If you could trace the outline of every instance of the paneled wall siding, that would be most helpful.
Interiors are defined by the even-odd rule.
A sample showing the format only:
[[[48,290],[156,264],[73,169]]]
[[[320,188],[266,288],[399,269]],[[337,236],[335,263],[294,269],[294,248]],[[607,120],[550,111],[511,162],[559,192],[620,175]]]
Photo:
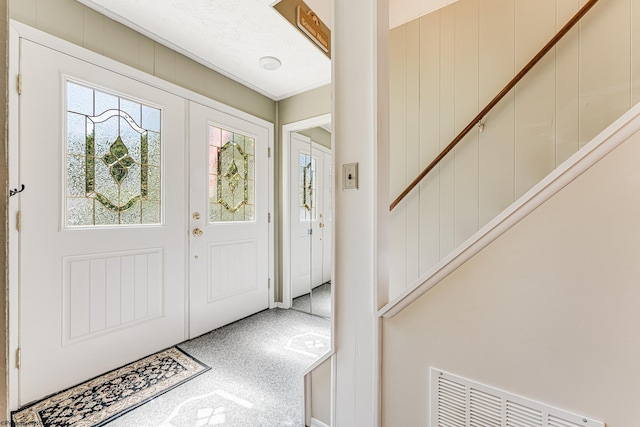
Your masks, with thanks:
[[[391,298],[428,273],[430,269],[589,141],[640,99],[640,0],[606,0],[598,3],[583,19],[483,120],[484,128],[476,127],[462,141],[391,214],[391,233],[392,249],[390,290]],[[390,201],[397,196],[587,1],[583,0],[462,0],[390,31],[391,121],[391,170]]]
[[[10,0],[10,18],[16,20],[160,78],[271,122],[275,122],[275,102],[268,98],[175,51],[160,44],[137,32],[83,5],[75,0]]]

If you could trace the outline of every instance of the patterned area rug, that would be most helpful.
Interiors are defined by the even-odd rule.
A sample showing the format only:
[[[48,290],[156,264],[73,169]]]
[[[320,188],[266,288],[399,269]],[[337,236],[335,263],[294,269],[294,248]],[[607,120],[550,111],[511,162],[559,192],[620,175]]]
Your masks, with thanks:
[[[69,427],[93,427],[100,426],[121,415],[145,403],[163,393],[211,369],[175,347],[173,347],[140,360],[35,403],[14,413],[12,419],[17,426]]]

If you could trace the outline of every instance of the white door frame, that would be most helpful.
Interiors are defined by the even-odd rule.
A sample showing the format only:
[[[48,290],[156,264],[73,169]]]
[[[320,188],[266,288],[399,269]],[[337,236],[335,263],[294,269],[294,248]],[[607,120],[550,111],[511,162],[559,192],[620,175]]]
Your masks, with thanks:
[[[19,71],[20,38],[24,38],[82,60],[191,101],[197,102],[230,115],[249,121],[268,130],[268,146],[273,153],[274,139],[274,124],[267,121],[214,100],[187,89],[106,57],[42,31],[10,19],[9,39],[9,81],[16,82]],[[16,213],[19,209],[20,202],[19,195],[11,199],[9,215],[9,252],[9,325],[8,329],[9,357],[9,381],[10,410],[16,410],[18,406],[18,386],[17,351],[19,347],[19,295],[20,287],[18,274],[20,262],[18,250],[20,237],[15,225]],[[16,170],[18,157],[20,152],[19,137],[19,98],[16,85],[9,84],[9,132],[10,170],[10,185],[17,186],[19,182],[20,171]],[[273,280],[275,271],[274,258],[275,247],[274,232],[274,221],[269,222],[269,277]],[[274,213],[274,157],[269,156],[269,212]],[[276,307],[274,296],[274,285],[269,288],[269,308]],[[188,306],[185,306],[185,337],[188,332]],[[185,134],[185,157],[189,158],[188,143],[189,134]],[[185,289],[185,304],[188,304],[188,285]],[[189,206],[184,206],[184,215],[189,216]],[[188,182],[184,192],[188,192]],[[185,229],[185,237],[189,230]]]
[[[282,276],[282,307],[286,309],[291,308],[291,277],[290,273],[291,265],[291,228],[290,201],[289,191],[291,175],[290,165],[291,143],[291,133],[319,126],[330,122],[332,117],[331,113],[326,114],[283,125],[282,128],[282,152],[280,161],[282,172],[281,179],[282,186],[281,190],[282,200],[282,205],[281,210],[283,235],[282,242],[283,267]]]

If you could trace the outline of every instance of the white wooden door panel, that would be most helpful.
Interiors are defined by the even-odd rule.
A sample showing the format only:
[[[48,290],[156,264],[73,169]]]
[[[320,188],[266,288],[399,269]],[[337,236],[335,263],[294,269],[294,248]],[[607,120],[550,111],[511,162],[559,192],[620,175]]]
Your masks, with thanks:
[[[185,338],[186,218],[184,121],[185,101],[178,97],[38,44],[21,40],[21,66],[23,92],[20,98],[20,175],[28,190],[21,195],[22,229],[20,236],[20,405],[25,404],[179,342]],[[91,112],[81,114],[70,96],[76,92],[91,95]],[[147,113],[152,110],[159,120],[153,125]],[[102,137],[111,125],[115,138]],[[132,132],[141,144],[129,145]],[[119,190],[109,193],[108,180]],[[133,190],[140,191],[134,198],[126,195]],[[74,152],[76,143],[83,147],[80,153]],[[73,120],[85,120],[78,128]]]
[[[267,128],[193,102],[190,105],[190,212],[190,337],[195,337],[269,307],[269,235],[268,212],[269,193],[268,132]]]

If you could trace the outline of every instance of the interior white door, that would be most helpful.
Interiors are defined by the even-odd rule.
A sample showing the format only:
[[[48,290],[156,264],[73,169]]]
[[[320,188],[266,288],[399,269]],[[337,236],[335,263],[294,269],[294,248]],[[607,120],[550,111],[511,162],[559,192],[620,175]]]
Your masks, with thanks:
[[[314,197],[316,196],[314,179],[317,168],[317,159],[311,156],[310,138],[293,132],[291,136],[290,163],[290,182],[289,186],[290,198],[290,216],[291,222],[290,226],[291,246],[290,275],[291,299],[310,294],[312,279],[312,243],[311,239],[313,227],[313,223],[316,219],[317,213]]]
[[[269,239],[268,208],[269,195],[268,128],[192,102],[190,106],[190,211],[190,336],[195,337],[269,307]]]
[[[27,40],[21,40],[20,68],[23,82],[23,91],[20,100],[20,175],[27,189],[21,194],[22,228],[20,235],[20,405],[70,386],[184,340],[185,336],[186,217],[185,178],[185,101],[171,94]]]
[[[290,184],[291,252],[291,299],[310,293],[312,289],[330,280],[331,274],[331,239],[330,182],[331,155],[329,150],[312,142],[310,138],[297,133],[291,133]]]

